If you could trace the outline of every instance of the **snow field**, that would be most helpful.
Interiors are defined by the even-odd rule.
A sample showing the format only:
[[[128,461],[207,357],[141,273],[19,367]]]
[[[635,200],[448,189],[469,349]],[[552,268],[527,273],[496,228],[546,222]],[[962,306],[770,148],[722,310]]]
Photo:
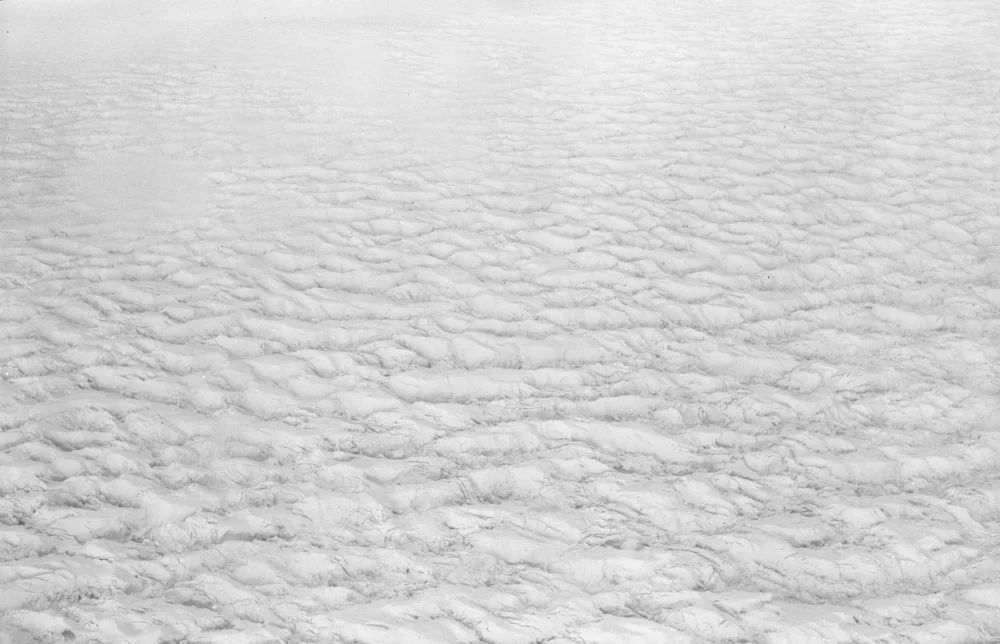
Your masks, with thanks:
[[[988,642],[1000,638],[998,371],[1000,321],[1000,122],[996,118],[999,12],[988,2],[779,3],[653,2],[222,3],[217,5],[6,0],[0,105],[0,642],[912,642]]]

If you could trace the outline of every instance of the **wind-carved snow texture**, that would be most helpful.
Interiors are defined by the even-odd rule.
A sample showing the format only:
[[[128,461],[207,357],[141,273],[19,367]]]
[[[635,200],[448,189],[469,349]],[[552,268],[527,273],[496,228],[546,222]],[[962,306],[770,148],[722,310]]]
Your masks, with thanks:
[[[0,264],[0,642],[790,642],[989,642],[1000,638],[1000,350],[1000,155],[998,9],[994,2],[545,2],[337,9],[335,4],[206,8],[4,2]]]

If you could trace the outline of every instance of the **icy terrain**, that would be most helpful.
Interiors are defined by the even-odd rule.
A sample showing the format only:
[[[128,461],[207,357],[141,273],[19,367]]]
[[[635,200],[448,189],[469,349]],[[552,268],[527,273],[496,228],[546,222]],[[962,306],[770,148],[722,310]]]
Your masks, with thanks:
[[[347,642],[381,643],[992,642],[1000,638],[1000,10],[996,0],[655,0],[461,0],[429,2],[5,0],[0,15],[0,643]]]

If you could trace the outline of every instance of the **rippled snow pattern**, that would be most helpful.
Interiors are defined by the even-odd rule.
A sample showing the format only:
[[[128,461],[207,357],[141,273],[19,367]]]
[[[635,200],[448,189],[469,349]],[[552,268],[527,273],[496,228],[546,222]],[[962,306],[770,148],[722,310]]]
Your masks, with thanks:
[[[1000,116],[1000,11],[994,2],[498,2],[334,13],[331,5],[226,20],[173,7],[162,16],[119,16],[120,37],[102,45],[109,28],[82,8],[9,0],[0,108],[0,642],[588,642],[985,642],[1000,639]]]

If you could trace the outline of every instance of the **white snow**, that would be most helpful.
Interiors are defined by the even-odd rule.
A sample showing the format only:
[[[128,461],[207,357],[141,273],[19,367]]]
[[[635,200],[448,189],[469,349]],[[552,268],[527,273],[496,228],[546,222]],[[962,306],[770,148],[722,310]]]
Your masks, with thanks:
[[[853,642],[966,643],[1000,641],[1000,118],[1000,6],[988,0],[707,1],[327,0],[2,0],[0,15],[0,644],[32,642],[550,642]]]

